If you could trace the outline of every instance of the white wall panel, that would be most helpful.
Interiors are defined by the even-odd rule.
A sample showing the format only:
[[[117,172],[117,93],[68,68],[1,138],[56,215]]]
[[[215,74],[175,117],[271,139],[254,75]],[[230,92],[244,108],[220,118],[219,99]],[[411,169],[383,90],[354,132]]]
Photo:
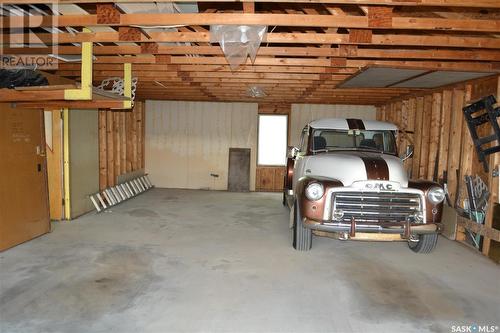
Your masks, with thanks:
[[[229,148],[252,148],[251,161],[250,189],[254,191],[255,177],[255,158],[257,138],[257,104],[245,103],[174,102],[168,101],[146,101],[146,120],[145,157],[146,171],[156,186],[161,187],[201,189],[212,189],[223,190],[227,189],[228,165],[228,158]],[[209,174],[218,174],[217,179]]]
[[[303,128],[306,124],[314,120],[324,118],[355,118],[367,120],[375,120],[376,116],[376,109],[374,106],[362,105],[333,105],[311,104],[292,104],[290,126],[290,141],[289,145],[296,146],[300,145],[300,135]]]

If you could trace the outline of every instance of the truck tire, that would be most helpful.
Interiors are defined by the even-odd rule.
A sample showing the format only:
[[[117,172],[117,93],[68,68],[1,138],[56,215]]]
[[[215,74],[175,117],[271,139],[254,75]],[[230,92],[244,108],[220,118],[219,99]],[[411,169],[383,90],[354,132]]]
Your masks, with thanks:
[[[312,231],[309,229],[303,226],[302,221],[300,217],[300,212],[298,208],[297,202],[294,202],[294,206],[292,207],[294,216],[293,222],[292,233],[292,244],[295,250],[302,251],[307,251],[311,249],[312,243]]]
[[[438,236],[437,232],[436,234],[425,234],[419,235],[419,241],[417,242],[409,242],[408,244],[411,250],[417,253],[425,253],[423,254],[429,253],[433,251],[437,244]]]

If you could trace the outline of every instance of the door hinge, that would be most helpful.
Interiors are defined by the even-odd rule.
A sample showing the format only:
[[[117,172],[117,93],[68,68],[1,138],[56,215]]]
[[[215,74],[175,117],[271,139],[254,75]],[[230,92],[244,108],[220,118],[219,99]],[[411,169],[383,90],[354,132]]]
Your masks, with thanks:
[[[63,197],[62,202],[62,206],[65,206],[65,200]]]

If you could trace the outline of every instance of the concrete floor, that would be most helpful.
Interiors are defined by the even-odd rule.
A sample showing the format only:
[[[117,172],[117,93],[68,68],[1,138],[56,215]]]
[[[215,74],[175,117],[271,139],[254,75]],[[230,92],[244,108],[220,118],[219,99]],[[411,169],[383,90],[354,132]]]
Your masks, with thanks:
[[[54,223],[54,232],[0,254],[0,332],[427,332],[452,332],[452,325],[500,325],[500,267],[457,243],[442,239],[433,255],[418,255],[411,252],[404,243],[383,243],[347,242],[315,237],[311,252],[302,253],[294,251],[289,244],[288,211],[280,205],[280,194],[238,193],[154,189],[103,214],[90,214],[69,223]]]

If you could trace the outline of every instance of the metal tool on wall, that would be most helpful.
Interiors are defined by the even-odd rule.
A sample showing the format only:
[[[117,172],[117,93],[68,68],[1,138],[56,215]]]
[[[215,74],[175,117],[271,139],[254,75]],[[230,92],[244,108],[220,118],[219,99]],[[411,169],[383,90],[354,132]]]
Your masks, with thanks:
[[[465,208],[465,210],[468,214],[470,219],[480,224],[484,224],[485,220],[485,216],[487,209],[488,203],[488,199],[490,194],[487,186],[482,179],[478,176],[473,177],[468,175],[467,174],[464,178],[466,184],[468,199],[467,198],[468,203]],[[467,230],[476,248],[480,247],[481,236],[472,232]]]
[[[500,152],[500,128],[496,119],[500,116],[500,107],[494,107],[497,101],[493,95],[484,98],[463,108],[463,113],[469,129],[470,134],[473,140],[479,159],[483,164],[484,169],[487,173],[489,168],[488,165],[487,156],[493,153]],[[478,127],[486,123],[490,124],[493,130],[493,134],[483,137],[479,137],[478,131]],[[493,142],[497,142],[490,147],[484,148],[483,146]]]

